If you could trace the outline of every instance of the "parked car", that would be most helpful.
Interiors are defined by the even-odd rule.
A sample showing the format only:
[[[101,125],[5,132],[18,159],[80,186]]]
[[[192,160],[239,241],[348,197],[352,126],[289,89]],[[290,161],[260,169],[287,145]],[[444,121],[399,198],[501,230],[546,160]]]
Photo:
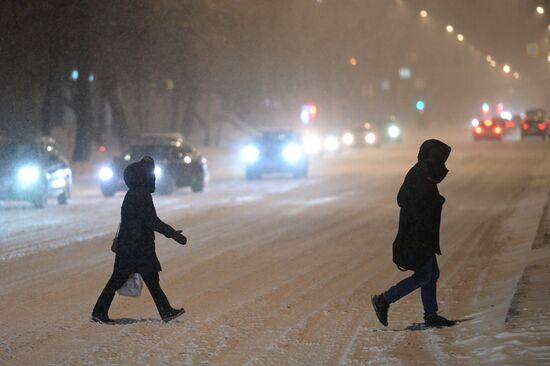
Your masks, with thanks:
[[[47,203],[49,197],[56,198],[60,205],[67,204],[71,194],[72,180],[72,172],[68,160],[60,152],[54,139],[49,137],[42,137],[32,141],[19,139],[0,138],[0,200],[18,200],[29,201],[37,208],[43,208]]]
[[[155,161],[156,186],[159,193],[165,195],[171,194],[176,187],[190,187],[193,192],[199,192],[203,191],[208,179],[208,173],[207,160],[179,134],[165,134],[161,135],[144,135],[140,140],[133,144],[129,148],[122,156],[113,158],[112,162],[101,167],[99,171],[99,183],[102,194],[106,197],[111,197],[118,191],[128,190],[123,179],[123,172],[126,166],[133,162],[138,161],[145,155],[151,156]]]
[[[293,177],[298,178],[307,176],[308,170],[308,156],[305,151],[302,142],[302,137],[297,132],[290,130],[279,130],[275,131],[267,131],[254,138],[241,149],[241,157],[245,165],[245,175],[247,180],[254,180],[261,179],[264,174],[275,173],[290,173]]]

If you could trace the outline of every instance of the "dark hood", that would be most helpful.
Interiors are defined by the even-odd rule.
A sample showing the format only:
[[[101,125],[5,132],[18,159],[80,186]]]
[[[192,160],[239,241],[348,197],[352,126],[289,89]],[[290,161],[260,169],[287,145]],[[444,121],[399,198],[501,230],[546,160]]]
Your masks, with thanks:
[[[418,155],[418,162],[427,161],[439,161],[445,163],[449,156],[451,151],[451,147],[439,140],[435,139],[431,139],[424,141],[420,147]]]
[[[123,176],[125,183],[129,189],[142,189],[152,193],[155,191],[155,184],[154,161],[151,157],[146,156],[141,160],[131,164],[126,167],[124,171]]]
[[[433,139],[428,140],[424,141],[420,147],[418,155],[418,162],[422,165],[426,167],[427,173],[429,178],[436,183],[440,183],[446,176],[448,172],[445,163],[449,156],[452,148],[439,140]]]

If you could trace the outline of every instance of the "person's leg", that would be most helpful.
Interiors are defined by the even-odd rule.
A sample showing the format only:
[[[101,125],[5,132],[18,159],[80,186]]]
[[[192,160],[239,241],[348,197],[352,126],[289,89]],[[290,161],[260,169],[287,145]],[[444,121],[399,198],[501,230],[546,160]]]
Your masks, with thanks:
[[[165,294],[161,288],[159,282],[159,276],[158,272],[150,272],[146,273],[140,273],[146,285],[149,290],[154,301],[158,311],[161,317],[165,316],[171,312],[172,308]]]
[[[434,255],[431,276],[429,281],[421,287],[421,297],[424,309],[424,318],[437,315],[438,310],[437,299],[437,281],[440,274],[437,262],[437,260]]]
[[[433,258],[430,258],[425,264],[416,271],[410,277],[406,278],[390,288],[390,289],[383,293],[384,299],[390,304],[395,302],[422,286],[429,282],[433,275]]]
[[[129,273],[120,272],[114,271],[112,275],[99,297],[94,307],[92,314],[102,316],[107,315],[115,294],[118,289],[126,282],[129,276]]]

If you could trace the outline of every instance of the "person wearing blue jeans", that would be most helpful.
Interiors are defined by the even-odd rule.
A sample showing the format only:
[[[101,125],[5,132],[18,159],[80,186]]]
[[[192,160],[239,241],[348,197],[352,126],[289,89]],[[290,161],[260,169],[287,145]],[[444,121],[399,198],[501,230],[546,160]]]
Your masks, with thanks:
[[[419,150],[417,163],[409,170],[399,191],[397,201],[400,208],[399,227],[397,235],[393,243],[393,261],[402,272],[410,270],[414,272],[411,276],[401,281],[383,293],[372,297],[372,303],[377,317],[384,326],[388,326],[388,313],[390,305],[419,288],[421,289],[421,296],[424,309],[424,325],[431,327],[451,326],[456,323],[438,315],[437,294],[437,281],[440,275],[436,255],[440,255],[439,236],[442,208],[446,199],[439,194],[437,186],[445,177],[448,172],[445,163],[451,153],[451,148],[439,140],[431,139],[422,143]]]

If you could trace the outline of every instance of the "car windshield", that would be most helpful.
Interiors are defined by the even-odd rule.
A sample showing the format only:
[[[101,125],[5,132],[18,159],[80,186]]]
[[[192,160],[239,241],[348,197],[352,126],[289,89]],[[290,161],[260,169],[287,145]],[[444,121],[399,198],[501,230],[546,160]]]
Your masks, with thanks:
[[[0,142],[0,161],[10,161],[31,160],[39,158],[39,152],[37,146],[33,144],[29,143],[10,141],[6,142]]]
[[[133,159],[139,159],[144,156],[147,155],[157,159],[164,159],[170,157],[171,146],[167,145],[161,145],[145,144],[143,145],[136,145],[132,146],[130,150],[126,155]]]
[[[296,134],[290,131],[279,131],[275,132],[271,132],[263,133],[259,140],[260,144],[274,145],[281,144],[289,142],[298,141],[298,138]]]

